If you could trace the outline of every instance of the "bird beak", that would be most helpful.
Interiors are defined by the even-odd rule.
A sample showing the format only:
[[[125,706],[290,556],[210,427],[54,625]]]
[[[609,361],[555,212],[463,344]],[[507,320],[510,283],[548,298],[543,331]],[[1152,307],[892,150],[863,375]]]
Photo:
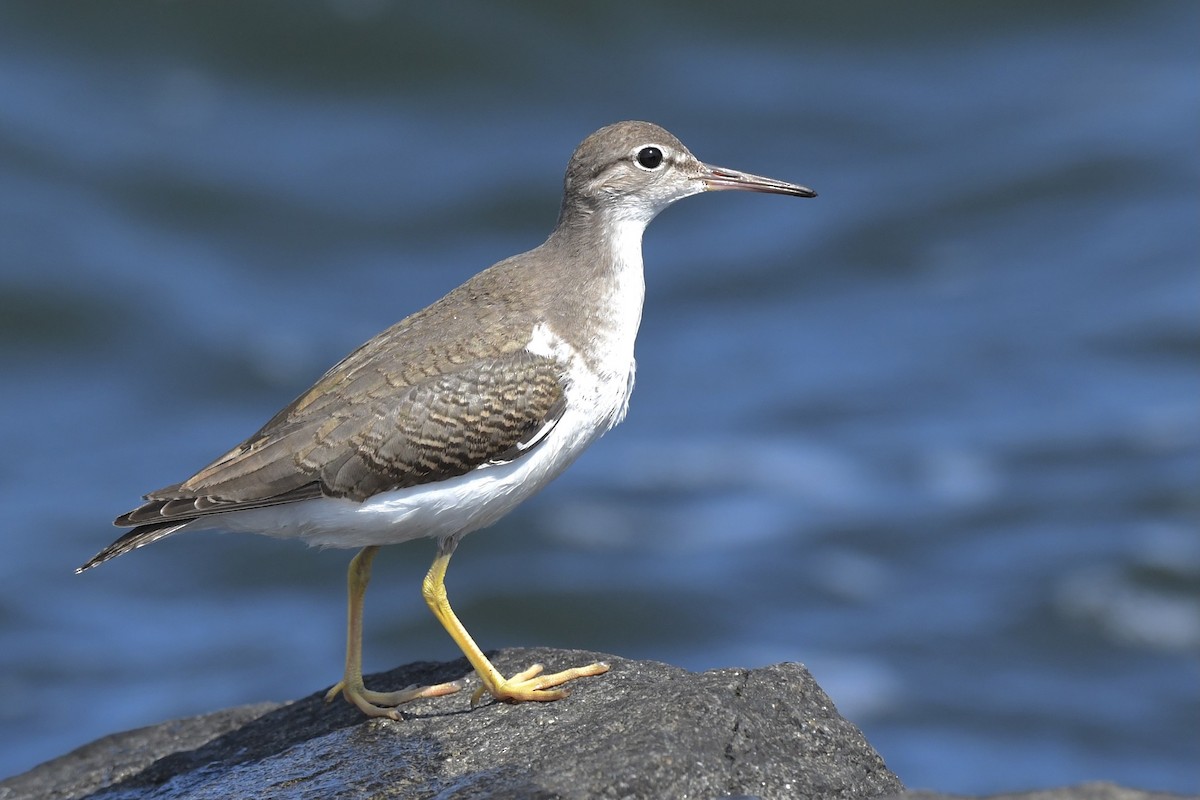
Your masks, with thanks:
[[[741,190],[779,194],[801,197],[817,197],[816,192],[806,187],[769,178],[724,168],[702,164],[700,178],[707,191],[724,190]]]

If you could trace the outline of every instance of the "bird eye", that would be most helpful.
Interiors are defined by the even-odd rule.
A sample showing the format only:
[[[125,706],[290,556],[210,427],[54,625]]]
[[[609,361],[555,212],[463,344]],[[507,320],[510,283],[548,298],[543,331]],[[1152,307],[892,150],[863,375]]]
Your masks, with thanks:
[[[663,153],[659,148],[652,146],[648,146],[639,150],[636,156],[637,163],[642,167],[649,170],[657,169],[663,163]]]

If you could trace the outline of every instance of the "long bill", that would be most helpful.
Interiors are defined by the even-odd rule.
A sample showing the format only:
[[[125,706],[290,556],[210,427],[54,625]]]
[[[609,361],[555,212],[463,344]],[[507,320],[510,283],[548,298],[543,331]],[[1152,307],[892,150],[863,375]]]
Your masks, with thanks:
[[[817,196],[815,191],[803,186],[721,167],[717,167],[704,164],[701,179],[708,191],[723,190],[742,190],[810,198]]]

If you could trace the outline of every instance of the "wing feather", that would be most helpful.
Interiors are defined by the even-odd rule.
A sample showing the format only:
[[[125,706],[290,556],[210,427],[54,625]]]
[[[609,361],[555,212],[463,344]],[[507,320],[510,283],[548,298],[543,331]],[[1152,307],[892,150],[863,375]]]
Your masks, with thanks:
[[[561,365],[551,359],[523,350],[497,358],[478,360],[397,390],[383,372],[368,381],[359,370],[348,383],[331,382],[329,373],[314,389],[322,389],[320,398],[305,394],[250,438],[185,481],[147,494],[147,503],[116,519],[117,526],[157,525],[324,496],[362,501],[378,493],[449,479],[480,467],[512,461],[530,452],[559,419],[566,408]]]

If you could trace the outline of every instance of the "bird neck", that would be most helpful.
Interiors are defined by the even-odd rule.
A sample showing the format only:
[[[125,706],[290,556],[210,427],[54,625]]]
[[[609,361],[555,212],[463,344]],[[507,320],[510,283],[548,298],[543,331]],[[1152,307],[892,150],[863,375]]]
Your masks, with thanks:
[[[608,359],[632,359],[634,342],[640,322],[645,290],[641,241],[648,221],[597,211],[581,217],[560,217],[560,223],[540,250],[557,266],[549,289],[547,313],[555,317],[559,330],[569,331],[576,344]]]

